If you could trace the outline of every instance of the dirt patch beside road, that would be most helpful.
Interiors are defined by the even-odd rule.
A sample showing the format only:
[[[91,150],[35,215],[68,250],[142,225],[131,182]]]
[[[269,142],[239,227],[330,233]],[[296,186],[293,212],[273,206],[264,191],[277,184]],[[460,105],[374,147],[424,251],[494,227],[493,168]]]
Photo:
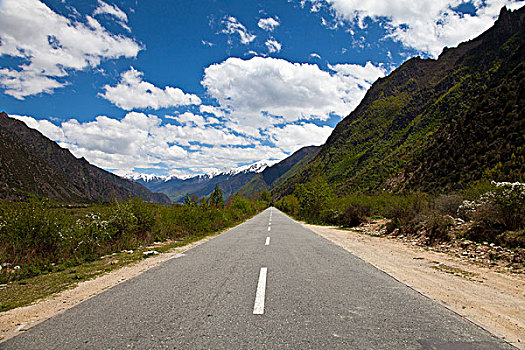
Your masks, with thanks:
[[[501,273],[487,267],[480,266],[448,254],[431,251],[419,246],[393,238],[367,235],[366,232],[358,232],[331,227],[302,224],[306,227],[337,244],[376,267],[433,299],[437,300],[456,312],[496,334],[521,349],[525,349],[525,278],[524,274]]]

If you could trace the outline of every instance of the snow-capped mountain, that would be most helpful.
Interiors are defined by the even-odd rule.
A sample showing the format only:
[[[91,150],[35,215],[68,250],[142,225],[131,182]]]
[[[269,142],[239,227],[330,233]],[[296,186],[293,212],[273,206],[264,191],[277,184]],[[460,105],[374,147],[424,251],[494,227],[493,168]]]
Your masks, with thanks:
[[[236,175],[242,173],[259,173],[263,171],[267,168],[277,163],[277,160],[263,160],[254,163],[238,167],[227,169],[218,170],[205,175],[211,178],[216,176],[227,175],[231,176]]]
[[[126,177],[143,185],[149,189],[166,194],[175,202],[181,202],[185,197],[186,193],[195,194],[199,196],[208,196],[214,189],[217,184],[223,192],[224,199],[226,200],[245,184],[250,181],[253,176],[263,171],[268,167],[278,162],[271,160],[263,160],[251,164],[229,169],[186,177],[170,176],[161,176],[149,174],[133,174]]]
[[[158,175],[150,174],[128,174],[123,177],[132,180],[136,182],[146,182],[144,183],[150,182],[154,182],[165,181],[167,178],[167,176]]]
[[[267,168],[277,163],[279,161],[271,160],[264,160],[248,165],[247,165],[231,169],[229,171],[225,172],[230,175],[235,175],[241,173],[260,173],[266,169]]]

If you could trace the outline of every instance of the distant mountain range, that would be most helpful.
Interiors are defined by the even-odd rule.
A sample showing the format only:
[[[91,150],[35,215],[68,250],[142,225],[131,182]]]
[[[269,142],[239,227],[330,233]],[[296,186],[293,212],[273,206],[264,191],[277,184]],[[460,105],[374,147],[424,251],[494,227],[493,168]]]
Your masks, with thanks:
[[[147,201],[162,203],[169,203],[170,199],[166,195],[152,192],[141,185],[132,181],[124,179],[88,163],[83,157],[79,159],[73,156],[69,150],[63,148],[37,131],[28,127],[21,121],[11,118],[5,113],[0,113],[0,199],[19,200],[35,196],[48,197],[60,202],[77,203],[107,202],[117,199],[127,199],[135,197],[140,197]]]
[[[234,194],[238,194],[248,197],[254,197],[265,189],[270,190],[280,185],[293,176],[318,154],[320,146],[309,146],[301,149],[279,162],[265,160],[241,167],[214,173],[182,178],[139,174],[125,176],[128,178],[146,187],[152,191],[164,193],[168,195],[173,202],[183,202],[187,193],[207,197],[214,189],[217,184],[222,191],[225,202]]]
[[[404,191],[444,192],[464,189],[474,182],[482,179],[504,181],[525,181],[525,27],[525,7],[514,11],[503,8],[494,26],[478,37],[453,48],[445,48],[438,59],[422,59],[418,57],[410,59],[386,77],[375,82],[357,108],[339,123],[313,160],[285,182],[273,188],[273,195],[279,197],[293,192],[295,185],[322,175],[341,194],[353,192]]]
[[[264,190],[271,190],[280,185],[293,176],[318,154],[320,148],[319,146],[310,146],[302,148],[278,163],[266,168],[261,172],[257,174],[246,184],[236,192],[246,197],[253,197]]]
[[[130,175],[126,177],[146,187],[152,191],[164,193],[174,202],[182,202],[187,193],[203,197],[209,196],[217,184],[222,191],[225,201],[247,183],[256,175],[264,170],[275,162],[264,160],[256,163],[236,168],[208,174],[182,178],[171,176],[167,177],[151,175]]]

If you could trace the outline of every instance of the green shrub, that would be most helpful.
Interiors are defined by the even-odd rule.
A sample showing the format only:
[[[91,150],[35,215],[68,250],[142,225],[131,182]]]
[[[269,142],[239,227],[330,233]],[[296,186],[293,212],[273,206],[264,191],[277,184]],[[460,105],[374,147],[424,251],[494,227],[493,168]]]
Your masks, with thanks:
[[[427,244],[432,244],[436,242],[446,241],[450,240],[449,232],[450,228],[454,223],[451,217],[447,215],[432,215],[425,224],[425,231],[426,235],[429,239]]]
[[[143,231],[148,231],[152,228],[154,224],[156,219],[156,215],[158,206],[153,205],[143,202],[143,200],[139,198],[134,198],[136,199],[131,200],[131,210],[136,219],[136,225]]]
[[[262,191],[261,191],[258,196],[258,199],[261,201],[267,202],[269,205],[273,200],[273,199],[270,192],[266,189]]]
[[[242,196],[238,195],[235,195],[232,200],[229,208],[240,212],[241,213],[248,213],[252,212],[252,209],[251,202],[247,199]]]
[[[456,215],[459,208],[463,202],[463,196],[456,194],[450,195],[441,195],[436,198],[434,202],[435,204],[435,208],[437,212],[443,215],[447,215],[454,216]]]
[[[292,216],[296,217],[300,214],[299,213],[300,208],[298,198],[293,195],[288,195],[278,200],[275,204],[275,206],[282,211]]]
[[[31,247],[29,254],[31,259],[37,261],[43,259],[47,251],[54,251],[64,238],[64,228],[68,224],[61,212],[56,212],[52,213],[49,211],[50,205],[48,201],[40,201],[32,200],[27,203],[20,203],[16,205],[11,204],[3,205],[1,209],[0,241],[3,249],[1,250],[0,257],[1,261],[9,261],[16,265],[20,263],[23,251],[28,247]]]
[[[367,218],[371,216],[371,211],[370,207],[358,204],[351,204],[339,215],[338,220],[338,224],[345,227],[354,227],[359,225],[364,222],[366,222]]]
[[[210,205],[215,206],[213,207],[223,208],[224,206],[224,202],[222,190],[216,185],[213,192],[210,195],[210,199],[209,201]]]
[[[517,230],[525,228],[525,184],[521,183],[494,183],[495,187],[492,191],[488,192],[480,198],[481,206],[477,212],[476,218],[488,226],[495,227],[499,227],[505,230]]]
[[[235,196],[227,209],[217,203],[213,206],[205,205],[175,205],[168,207],[144,202],[139,199],[113,203],[108,205],[93,205],[86,208],[70,208],[52,205],[47,201],[14,202],[0,201],[0,262],[7,266],[0,271],[0,283],[33,276],[49,271],[76,265],[122,249],[134,249],[139,246],[150,244],[158,240],[198,237],[229,227],[253,214],[255,205],[246,198]],[[261,202],[259,206],[265,208]],[[15,265],[21,268],[14,269]]]
[[[483,194],[476,201],[465,201],[460,207],[458,211],[462,216],[468,219],[474,220],[474,224],[465,235],[468,238],[477,241],[487,241],[509,246],[522,246],[524,240],[523,235],[523,231],[525,228],[525,184],[519,183],[493,182],[491,190]]]
[[[308,220],[318,221],[321,217],[321,213],[327,206],[334,196],[332,189],[324,177],[320,176],[307,183],[296,185],[294,195],[297,199],[299,204],[299,212],[300,216]]]
[[[470,185],[462,194],[465,200],[472,201],[476,200],[482,196],[484,194],[488,192],[494,188],[494,186],[490,181],[486,180],[480,180]]]

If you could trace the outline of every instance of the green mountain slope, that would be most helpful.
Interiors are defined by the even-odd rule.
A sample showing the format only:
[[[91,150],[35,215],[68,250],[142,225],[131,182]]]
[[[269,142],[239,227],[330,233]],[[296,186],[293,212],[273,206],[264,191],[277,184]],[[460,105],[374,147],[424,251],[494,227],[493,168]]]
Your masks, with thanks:
[[[276,191],[278,196],[292,192],[296,183],[304,183],[321,174],[341,194],[357,191],[372,192],[385,189],[394,190],[412,189],[429,191],[458,189],[484,177],[502,180],[523,180],[523,150],[525,130],[523,126],[524,23],[525,7],[512,12],[503,8],[494,26],[477,38],[451,49],[446,48],[437,60],[412,58],[395,70],[390,75],[375,82],[357,108],[339,123],[315,159]]]
[[[50,198],[63,202],[85,203],[94,202],[107,202],[116,198],[125,199],[141,196],[144,200],[162,203],[170,203],[169,198],[163,194],[153,193],[141,185],[117,176],[90,164],[84,158],[78,159],[67,150],[62,148],[36,130],[28,128],[23,122],[10,118],[6,113],[0,113],[0,198],[5,199],[17,200],[36,195]]]
[[[252,197],[256,195],[264,190],[269,188],[268,184],[264,181],[262,174],[258,173],[260,174],[255,175],[250,181],[239,189],[236,193],[248,198]]]
[[[252,178],[249,182],[240,188],[237,193],[247,197],[252,197],[264,190],[271,190],[281,184],[294,175],[316,156],[320,148],[319,146],[308,146],[300,149],[288,157],[276,164],[266,169]]]
[[[272,183],[272,191],[276,191],[278,189],[291,178],[297,174],[311,162],[318,154],[321,148],[320,146],[311,146],[310,152],[306,154],[299,160],[288,170],[278,178]]]

